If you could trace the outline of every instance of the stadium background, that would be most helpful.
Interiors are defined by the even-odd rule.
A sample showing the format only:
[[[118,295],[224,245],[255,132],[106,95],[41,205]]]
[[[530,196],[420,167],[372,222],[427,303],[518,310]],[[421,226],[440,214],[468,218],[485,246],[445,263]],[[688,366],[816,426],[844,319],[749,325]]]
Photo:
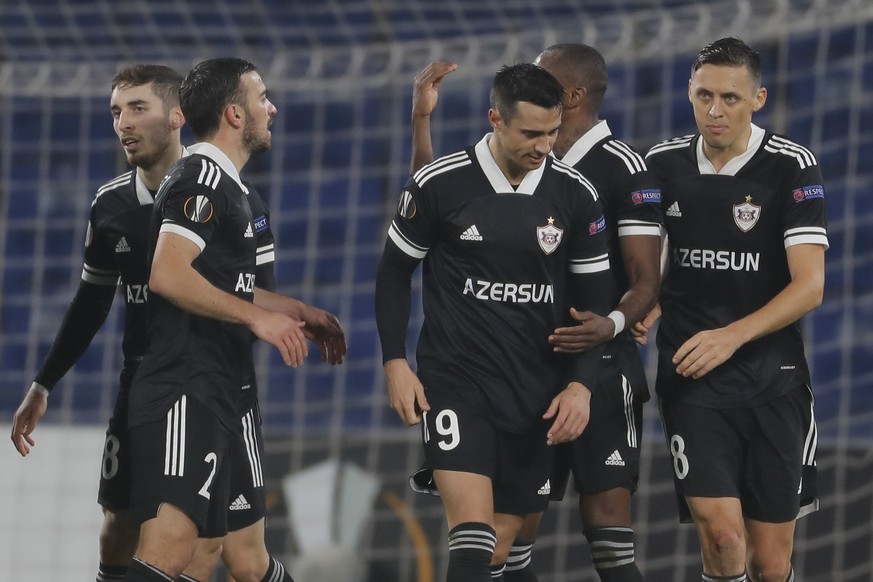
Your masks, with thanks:
[[[686,90],[689,63],[700,46],[725,35],[741,36],[761,52],[770,99],[755,121],[785,134],[816,151],[827,183],[830,243],[825,304],[804,321],[817,398],[822,510],[798,524],[796,565],[800,580],[819,581],[871,581],[873,545],[873,332],[873,201],[873,4],[864,0],[724,0],[702,3],[679,0],[588,2],[512,0],[402,0],[153,0],[128,3],[99,0],[0,1],[0,413],[7,424],[47,350],[79,278],[88,210],[95,188],[126,169],[108,113],[109,80],[120,65],[158,61],[185,71],[202,58],[243,55],[259,65],[279,112],[273,127],[273,151],[253,158],[244,172],[269,202],[278,243],[277,276],[282,291],[338,313],[347,331],[350,353],[343,367],[324,367],[315,356],[300,370],[288,371],[269,350],[258,350],[271,505],[268,545],[295,566],[299,582],[339,579],[379,582],[441,579],[446,559],[445,532],[438,500],[411,494],[404,481],[420,461],[418,430],[404,428],[386,404],[372,303],[374,275],[387,224],[408,171],[411,86],[415,73],[432,60],[452,60],[461,67],[444,82],[433,125],[435,152],[446,153],[477,141],[486,129],[487,90],[500,64],[530,60],[549,43],[581,41],[599,48],[609,63],[610,83],[602,112],[615,134],[643,150],[662,139],[694,131]],[[94,503],[102,427],[112,404],[120,358],[120,299],[102,332],[51,397],[49,414],[37,433],[38,449],[23,461],[6,444],[0,453],[0,495],[4,502],[0,544],[0,576],[4,579],[90,579],[94,572],[99,511]],[[654,406],[648,405],[641,488],[635,500],[638,563],[650,580],[694,580],[700,564],[693,528],[676,523],[667,457]],[[549,511],[534,557],[543,582],[595,579],[572,500]]]

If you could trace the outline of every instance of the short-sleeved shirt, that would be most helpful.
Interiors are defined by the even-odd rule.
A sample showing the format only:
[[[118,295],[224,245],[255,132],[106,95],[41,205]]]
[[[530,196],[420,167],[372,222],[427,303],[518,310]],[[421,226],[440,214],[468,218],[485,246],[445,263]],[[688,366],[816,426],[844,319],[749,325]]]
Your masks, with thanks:
[[[517,187],[511,186],[497,165],[488,148],[489,133],[478,145],[438,159],[420,170],[408,181],[397,213],[389,229],[389,240],[410,257],[424,260],[424,322],[417,346],[418,375],[427,388],[465,390],[465,397],[478,404],[501,430],[523,432],[542,414],[567,378],[569,358],[554,353],[547,339],[556,326],[568,323],[568,276],[605,271],[608,267],[605,225],[595,188],[574,169],[549,157],[541,167],[528,173]]]
[[[578,171],[594,185],[599,195],[606,219],[610,261],[610,271],[613,277],[613,294],[612,307],[617,306],[629,287],[619,238],[626,236],[651,236],[660,238],[662,219],[660,189],[655,176],[649,171],[643,158],[633,147],[615,138],[603,119],[577,140],[561,160]],[[603,355],[604,375],[608,378],[612,372],[620,371],[632,379],[631,384],[636,394],[648,399],[648,388],[643,367],[637,346],[628,333],[622,333],[606,344]]]
[[[669,245],[669,263],[661,293],[662,318],[657,338],[659,357],[657,388],[659,395],[699,406],[729,408],[749,407],[768,401],[810,382],[799,321],[741,347],[730,359],[697,381],[677,375],[671,358],[684,342],[700,331],[721,328],[763,307],[791,282],[785,249],[796,244],[828,245],[823,180],[817,160],[809,150],[789,140],[753,125],[747,152],[731,160],[718,174],[704,154],[700,135],[680,137],[654,146],[647,155],[647,162],[660,181]]]
[[[239,423],[238,399],[241,388],[250,378],[252,362],[251,332],[245,325],[223,321],[190,313],[154,293],[149,300],[150,330],[150,345],[131,388],[130,427],[164,418],[169,409],[182,393],[200,400],[230,428],[235,430]],[[152,250],[160,232],[170,232],[187,238],[202,250],[191,265],[216,288],[250,302],[254,297],[257,248],[253,218],[246,191],[234,166],[224,153],[213,145],[201,143],[189,148],[191,154],[173,167],[157,194],[151,224]]]

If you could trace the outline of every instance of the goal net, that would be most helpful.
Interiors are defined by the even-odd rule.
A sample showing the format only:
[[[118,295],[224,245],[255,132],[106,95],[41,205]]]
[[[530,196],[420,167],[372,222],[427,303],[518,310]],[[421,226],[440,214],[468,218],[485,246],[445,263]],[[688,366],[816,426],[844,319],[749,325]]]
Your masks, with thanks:
[[[546,45],[582,41],[600,49],[609,64],[609,86],[601,112],[615,134],[643,151],[662,139],[695,131],[686,89],[690,64],[698,48],[722,36],[739,36],[761,52],[769,99],[755,121],[810,147],[819,157],[828,192],[829,238],[825,303],[804,321],[818,420],[821,511],[798,522],[795,564],[799,580],[870,580],[873,532],[873,314],[873,172],[873,4],[864,0],[722,0],[704,3],[679,0],[592,2],[508,0],[470,3],[459,0],[334,0],[308,3],[273,0],[155,1],[135,3],[46,0],[0,6],[0,411],[8,422],[49,346],[78,281],[89,206],[95,189],[126,169],[108,112],[109,80],[122,63],[163,62],[184,71],[203,58],[235,53],[258,64],[279,112],[273,126],[273,150],[254,157],[243,173],[267,199],[277,240],[277,277],[281,291],[338,314],[347,332],[350,354],[342,367],[323,366],[315,355],[299,370],[289,371],[269,349],[257,349],[270,498],[268,545],[273,553],[329,581],[329,563],[356,562],[355,579],[384,582],[441,580],[447,559],[446,531],[438,499],[412,494],[405,479],[422,462],[418,429],[405,428],[387,406],[373,308],[374,276],[388,225],[410,165],[409,118],[413,76],[432,59],[457,62],[460,68],[444,81],[433,125],[435,152],[446,153],[476,142],[487,129],[487,96],[493,74],[501,64],[532,60]],[[10,447],[0,454],[3,490],[15,501],[16,524],[26,527],[33,504],[53,504],[44,527],[63,519],[70,504],[94,504],[103,423],[112,407],[120,360],[121,308],[117,304],[93,345],[50,397],[43,438],[62,448],[52,459],[77,459],[59,478],[55,469],[24,475],[40,462],[40,447],[27,460],[15,459]],[[693,528],[677,524],[668,453],[652,402],[646,408],[641,480],[634,507],[638,562],[648,580],[678,581],[699,578],[699,550]],[[549,508],[533,558],[542,582],[596,580],[572,498]],[[71,572],[61,556],[25,548],[41,537],[0,537],[0,578],[21,577],[60,564],[58,572]],[[57,547],[91,539],[84,577],[96,566],[97,508],[93,515],[67,527]],[[76,498],[65,483],[80,474],[95,487]],[[420,325],[420,287],[414,282],[412,330]],[[92,441],[82,440],[81,427],[94,429]],[[87,446],[95,447],[92,456],[77,456]],[[652,371],[653,352],[643,351]]]

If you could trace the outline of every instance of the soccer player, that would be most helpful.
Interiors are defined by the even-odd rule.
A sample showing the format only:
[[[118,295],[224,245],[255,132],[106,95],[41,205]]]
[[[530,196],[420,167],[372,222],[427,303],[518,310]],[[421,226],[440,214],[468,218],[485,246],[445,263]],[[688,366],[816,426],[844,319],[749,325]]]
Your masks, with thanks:
[[[99,189],[91,211],[82,280],[49,353],[13,419],[12,441],[24,457],[35,443],[31,435],[47,409],[47,395],[85,350],[107,316],[120,279],[126,300],[123,344],[124,362],[116,403],[107,433],[98,500],[105,514],[100,540],[100,567],[97,580],[121,580],[136,546],[139,531],[131,523],[129,513],[130,470],[126,427],[128,388],[148,343],[146,322],[148,226],[155,192],[171,165],[186,153],[180,142],[179,129],[184,121],[177,94],[183,77],[171,69],[158,65],[138,65],[122,69],[112,80],[111,108],[116,132],[135,171],[123,173]],[[224,560],[238,581],[263,579],[245,573],[262,568],[266,571],[263,543],[263,488],[253,488],[250,480],[234,488],[252,502],[246,511],[232,511],[231,533],[224,542]],[[298,317],[307,322],[304,332],[337,362],[345,351],[341,332],[331,328],[334,316],[300,303]],[[253,188],[248,196],[256,217],[259,258],[257,285],[273,289],[273,237],[269,225],[269,213]],[[259,423],[253,429],[257,442],[256,452],[263,449]],[[240,550],[261,539],[259,552]],[[256,400],[256,389],[244,393]]]
[[[670,256],[660,296],[661,320],[657,341],[659,360],[656,388],[673,464],[675,486],[696,526],[702,550],[704,580],[781,582],[794,579],[791,559],[796,518],[815,509],[815,430],[812,392],[798,319],[822,303],[824,280],[824,253],[828,246],[822,173],[814,155],[805,147],[752,124],[752,116],[764,106],[768,91],[762,86],[760,56],[739,39],[725,37],[703,48],[692,63],[688,92],[699,133],[662,142],[650,149],[646,159],[661,183]]]
[[[422,421],[425,456],[441,495],[449,528],[448,582],[490,582],[492,563],[497,576],[526,514],[542,511],[548,503],[551,445],[573,440],[584,430],[601,353],[595,349],[580,355],[557,354],[547,340],[550,332],[570,319],[564,306],[572,303],[596,313],[608,312],[609,276],[604,220],[595,189],[575,170],[549,156],[559,131],[563,88],[552,75],[531,63],[502,67],[493,80],[488,118],[493,131],[473,147],[442,157],[413,175],[407,183],[389,233],[377,276],[376,311],[390,405],[408,426]],[[418,373],[412,371],[405,355],[405,338],[410,305],[410,276],[424,259],[424,323],[417,347]]]
[[[254,287],[257,253],[252,212],[239,173],[252,153],[267,150],[272,142],[269,127],[276,110],[267,97],[264,84],[254,65],[238,58],[203,61],[187,73],[180,90],[180,106],[199,143],[190,148],[191,155],[174,165],[156,196],[150,231],[153,246],[150,276],[150,343],[130,390],[129,427],[133,480],[131,500],[140,529],[139,542],[125,581],[170,580],[183,573],[195,552],[198,536],[219,541],[227,532],[231,450],[234,440],[244,438],[238,399],[251,380],[251,332],[277,347],[287,365],[299,365],[306,351],[299,337],[301,323],[277,311],[280,296]]]
[[[597,573],[603,581],[637,581],[643,579],[634,560],[634,537],[631,518],[631,494],[636,488],[639,471],[639,435],[642,425],[642,405],[648,398],[648,388],[640,355],[630,335],[622,332],[644,316],[657,300],[660,244],[660,192],[642,157],[633,148],[613,137],[605,120],[599,119],[599,108],[608,84],[606,63],[598,51],[584,44],[558,44],[545,49],[534,62],[552,74],[565,87],[560,131],[552,154],[587,177],[597,189],[605,212],[614,289],[611,318],[589,313],[572,312],[582,325],[558,328],[549,338],[559,351],[579,351],[606,342],[599,383],[592,396],[591,417],[584,433],[576,440],[558,448],[551,480],[551,499],[561,499],[572,467],[582,521]],[[416,78],[413,106],[413,159],[415,164],[425,164],[431,155],[429,120],[436,103],[439,82],[456,67],[448,63],[433,63]],[[536,581],[531,558],[534,540],[542,514],[528,515],[510,554],[504,574],[506,582]]]

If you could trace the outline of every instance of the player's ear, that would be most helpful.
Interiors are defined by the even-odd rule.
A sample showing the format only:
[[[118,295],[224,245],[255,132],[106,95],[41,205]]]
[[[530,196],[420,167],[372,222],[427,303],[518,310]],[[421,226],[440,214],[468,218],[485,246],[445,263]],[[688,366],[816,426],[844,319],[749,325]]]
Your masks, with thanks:
[[[766,101],[767,95],[767,89],[764,87],[760,87],[756,92],[755,97],[755,101],[753,105],[753,111],[756,112],[760,110],[764,105]]]
[[[237,104],[231,103],[225,107],[223,114],[224,118],[231,127],[238,129],[242,127],[244,119],[242,108]]]
[[[564,94],[564,104],[563,102],[564,109],[573,109],[579,107],[587,100],[588,94],[587,88],[583,87],[577,87],[569,89],[565,89]]]
[[[492,127],[495,131],[499,130],[502,124],[502,119],[498,111],[492,108],[488,112],[488,118],[490,123]]]
[[[170,111],[169,119],[171,128],[175,130],[181,128],[185,123],[185,118],[180,106],[174,106]]]

